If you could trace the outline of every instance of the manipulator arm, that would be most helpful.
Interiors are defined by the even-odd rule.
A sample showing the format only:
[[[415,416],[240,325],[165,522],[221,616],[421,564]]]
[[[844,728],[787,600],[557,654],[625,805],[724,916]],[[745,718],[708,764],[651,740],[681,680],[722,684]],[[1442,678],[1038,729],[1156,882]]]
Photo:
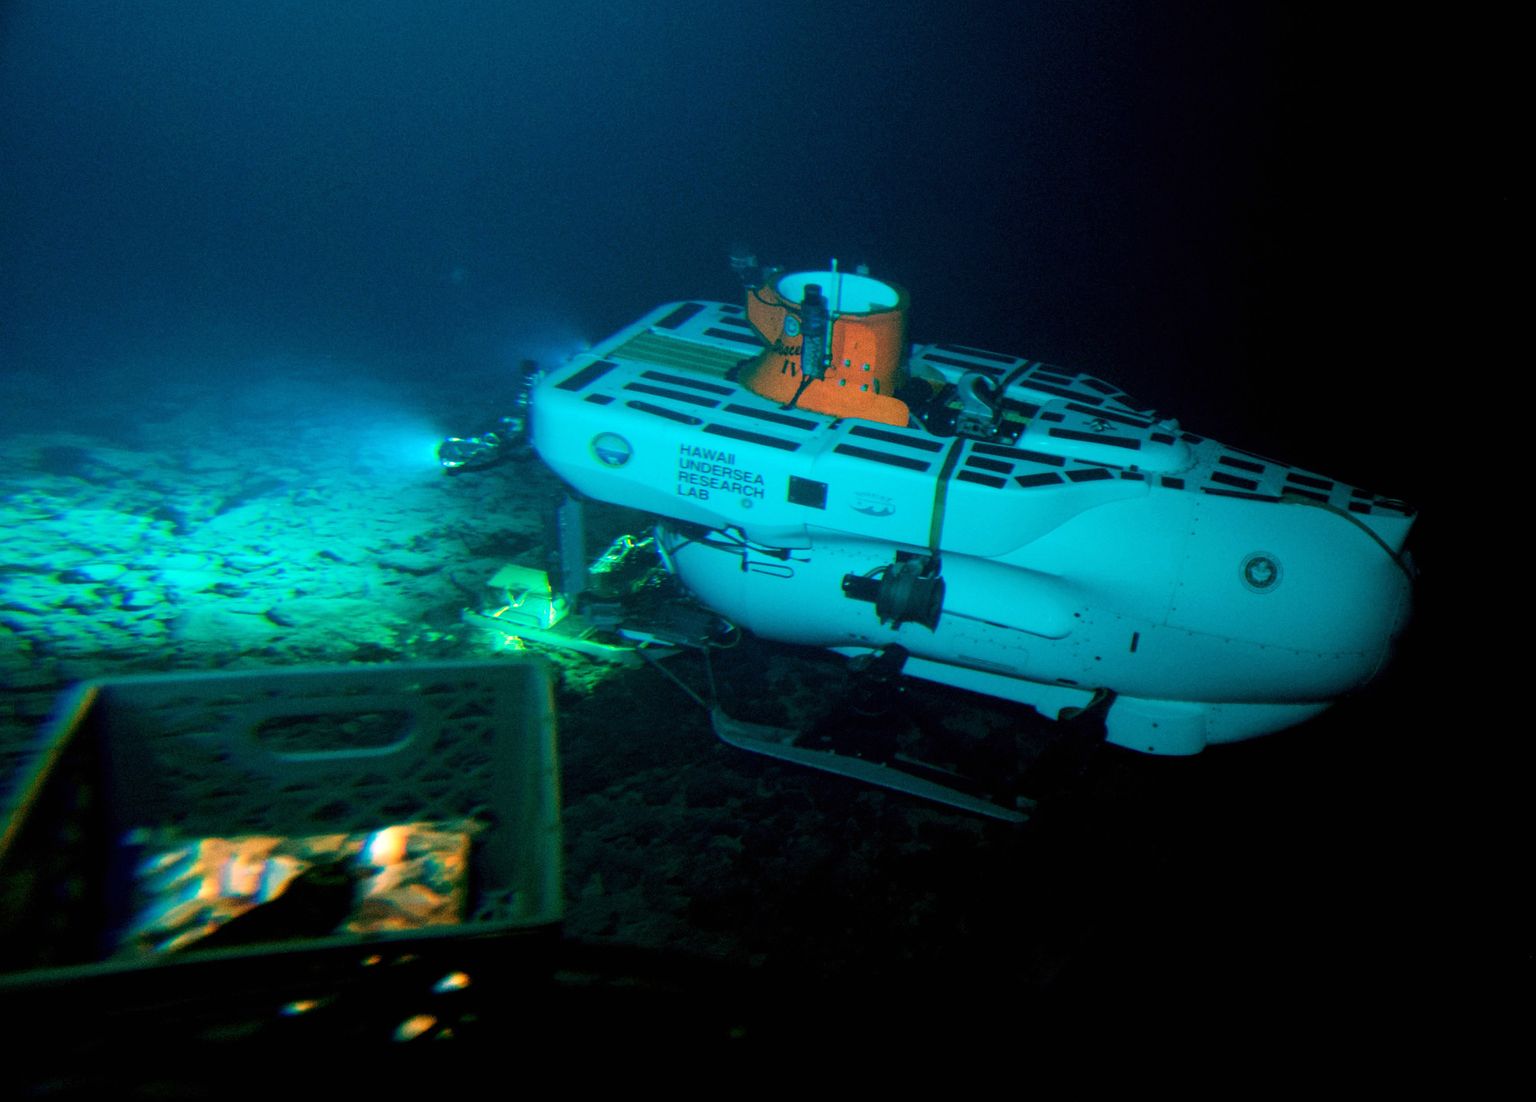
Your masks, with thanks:
[[[483,470],[526,453],[532,426],[532,392],[542,373],[535,361],[525,359],[520,366],[515,387],[511,412],[499,417],[489,426],[470,436],[450,436],[440,443],[437,452],[440,465],[449,474]]]

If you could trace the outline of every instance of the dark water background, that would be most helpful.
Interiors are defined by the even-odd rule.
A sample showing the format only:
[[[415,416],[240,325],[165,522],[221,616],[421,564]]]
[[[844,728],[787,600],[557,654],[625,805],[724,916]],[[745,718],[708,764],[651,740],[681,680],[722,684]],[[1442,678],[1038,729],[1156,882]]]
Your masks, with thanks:
[[[708,3],[270,3],[251,10],[174,1],[128,6],[88,1],[62,7],[12,2],[0,17],[0,163],[6,165],[0,217],[0,352],[88,386],[90,366],[137,351],[371,353],[380,370],[494,369],[522,352],[605,335],[660,300],[736,293],[722,259],[737,239],[785,266],[864,261],[913,292],[913,336],[1015,351],[1108,376],[1193,428],[1391,493],[1413,496],[1424,472],[1398,416],[1408,403],[1396,380],[1428,296],[1416,273],[1441,257],[1442,220],[1423,205],[1445,168],[1421,27],[1291,10],[1288,5],[1164,4]]]
[[[663,300],[737,295],[724,256],[736,240],[789,267],[864,262],[912,292],[911,334],[1046,359],[1106,377],[1200,433],[1424,505],[1427,549],[1451,543],[1434,511],[1445,453],[1426,442],[1424,380],[1456,381],[1507,296],[1461,250],[1512,197],[1506,179],[1461,168],[1481,135],[1445,77],[1470,29],[1272,3],[932,3],[452,2],[76,3],[0,6],[0,372],[48,376],[52,390],[0,415],[5,425],[101,414],[91,400],[141,356],[203,375],[228,363],[234,391],[244,366],[269,354],[351,364],[372,383],[429,378],[493,394],[503,371],[526,355],[549,357],[601,338]],[[1421,784],[1444,759],[1437,658],[1418,641],[1394,681],[1328,723],[1198,767],[1220,773],[1190,817],[1212,816],[1204,850],[1173,873],[1192,904],[1150,928],[1193,945],[1206,931],[1233,951],[1253,933],[1276,952],[1266,976],[1304,959],[1328,977],[1369,959],[1373,975],[1403,983],[1444,966],[1446,943],[1429,917],[1453,909],[1464,850],[1431,810],[1439,794]],[[1450,599],[1442,579],[1424,597],[1429,636]]]

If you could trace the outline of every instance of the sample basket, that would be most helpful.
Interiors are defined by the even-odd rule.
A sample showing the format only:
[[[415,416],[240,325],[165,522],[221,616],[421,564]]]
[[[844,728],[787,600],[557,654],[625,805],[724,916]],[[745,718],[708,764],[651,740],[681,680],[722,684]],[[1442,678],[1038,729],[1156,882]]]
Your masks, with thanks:
[[[351,982],[359,961],[433,959],[438,969],[469,943],[501,953],[556,936],[562,914],[561,835],[554,718],[548,670],[537,658],[494,662],[432,663],[117,678],[87,682],[66,695],[5,815],[0,842],[0,1000],[49,998],[93,1007],[135,1012],[144,1006],[217,997],[228,1003],[259,989],[259,1005]],[[375,830],[394,823],[466,819],[479,823],[470,852],[468,907],[460,924],[407,931],[343,935],[133,960],[113,958],[112,949],[129,916],[134,854],[122,841],[135,830],[171,831],[189,838],[247,833],[291,836]]]

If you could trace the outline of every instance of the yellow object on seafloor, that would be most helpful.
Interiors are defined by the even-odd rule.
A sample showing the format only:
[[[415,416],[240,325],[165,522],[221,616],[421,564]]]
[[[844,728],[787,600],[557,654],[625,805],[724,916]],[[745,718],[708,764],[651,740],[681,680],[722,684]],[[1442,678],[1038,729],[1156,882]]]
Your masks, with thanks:
[[[508,624],[538,628],[549,628],[559,622],[569,611],[566,599],[554,593],[546,571],[511,563],[498,570],[487,583],[489,588],[505,602],[505,606],[494,615]]]

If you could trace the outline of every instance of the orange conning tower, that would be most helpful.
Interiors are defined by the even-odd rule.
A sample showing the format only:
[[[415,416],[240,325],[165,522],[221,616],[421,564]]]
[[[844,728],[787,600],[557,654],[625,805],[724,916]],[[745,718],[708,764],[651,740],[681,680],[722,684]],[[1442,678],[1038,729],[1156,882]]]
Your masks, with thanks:
[[[748,289],[746,314],[769,348],[741,367],[738,378],[742,385],[765,398],[830,415],[907,426],[909,418],[908,406],[894,395],[907,378],[904,363],[907,294],[900,287],[863,275],[830,270],[779,275],[770,284]],[[824,316],[824,347],[819,364],[802,362],[806,344],[816,348],[817,314]]]

